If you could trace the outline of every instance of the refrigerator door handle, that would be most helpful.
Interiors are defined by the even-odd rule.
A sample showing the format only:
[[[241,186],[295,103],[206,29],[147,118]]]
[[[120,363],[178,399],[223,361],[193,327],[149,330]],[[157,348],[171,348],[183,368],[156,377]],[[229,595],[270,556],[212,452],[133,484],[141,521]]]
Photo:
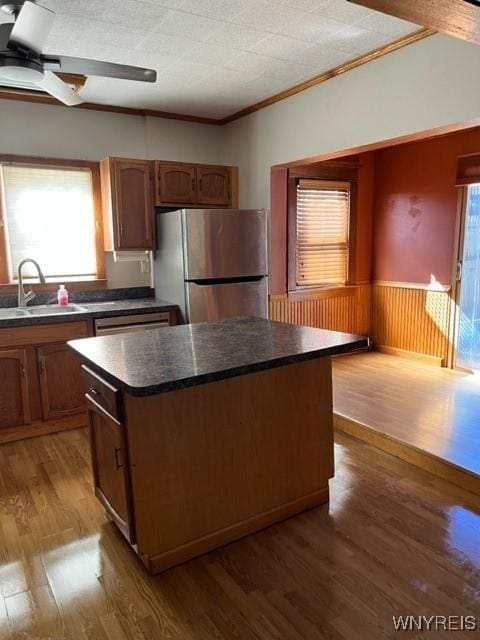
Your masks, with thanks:
[[[253,282],[257,282],[265,278],[265,275],[258,275],[256,276],[233,277],[229,278],[220,278],[198,279],[186,280],[187,283],[191,283],[195,284],[199,286],[208,286],[220,284],[232,284]]]

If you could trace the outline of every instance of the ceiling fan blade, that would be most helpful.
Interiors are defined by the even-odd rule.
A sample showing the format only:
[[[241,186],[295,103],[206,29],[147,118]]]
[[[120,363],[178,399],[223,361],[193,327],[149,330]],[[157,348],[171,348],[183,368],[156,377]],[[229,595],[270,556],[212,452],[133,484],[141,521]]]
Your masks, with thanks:
[[[26,48],[37,53],[41,53],[45,44],[53,24],[55,16],[55,12],[35,4],[28,0],[23,5],[15,22],[11,34],[9,44],[11,44]]]
[[[132,66],[61,55],[49,55],[40,56],[45,68],[64,73],[72,73],[90,76],[97,76],[146,82],[156,82],[157,74],[155,70]]]
[[[83,103],[84,101],[81,97],[51,71],[44,71],[44,77],[40,82],[36,83],[37,86],[68,106],[74,106]]]

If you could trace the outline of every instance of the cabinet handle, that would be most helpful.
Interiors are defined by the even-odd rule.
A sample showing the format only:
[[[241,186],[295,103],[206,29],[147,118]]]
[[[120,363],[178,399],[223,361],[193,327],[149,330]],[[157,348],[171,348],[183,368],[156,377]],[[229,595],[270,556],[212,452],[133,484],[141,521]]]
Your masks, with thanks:
[[[44,363],[42,359],[40,359],[39,362],[39,368],[40,374],[43,374],[44,372]]]
[[[23,363],[21,363],[20,366],[20,373],[22,378],[26,377],[25,376],[25,367]]]
[[[96,388],[92,387],[90,387],[89,390],[89,392],[92,396],[97,397],[101,395],[101,394]]]
[[[196,179],[192,178],[192,191],[196,190],[195,189],[195,180]]]
[[[125,228],[124,230],[124,225],[122,222],[120,225],[120,235],[123,239],[124,235],[124,234]]]
[[[119,455],[121,451],[121,448],[115,448],[115,458],[116,468],[119,469],[124,467],[123,463],[120,463],[119,459]]]

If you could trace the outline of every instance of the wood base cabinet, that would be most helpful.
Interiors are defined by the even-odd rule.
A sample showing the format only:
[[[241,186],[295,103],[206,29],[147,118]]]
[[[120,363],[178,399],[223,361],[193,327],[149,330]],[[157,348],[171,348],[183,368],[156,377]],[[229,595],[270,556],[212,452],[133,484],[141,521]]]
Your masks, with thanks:
[[[74,414],[84,411],[85,407],[84,388],[80,361],[64,342],[59,344],[51,345],[38,348],[37,353],[39,367],[42,405],[43,419],[46,420]]]
[[[84,413],[86,408],[80,361],[66,345],[67,340],[89,336],[90,330],[87,322],[74,321],[67,323],[61,323],[4,328],[0,329],[0,442],[29,437],[26,429],[31,428],[31,434],[36,436],[35,425],[42,425],[47,421],[56,421],[60,422],[70,416]]]
[[[130,493],[130,484],[128,468],[127,451],[125,440],[125,427],[112,416],[106,412],[103,407],[87,395],[88,401],[88,412],[95,494],[104,506],[108,513],[131,544],[135,542]]]
[[[15,426],[24,424],[30,422],[30,411],[28,395],[26,353],[25,349],[0,350],[0,428]]]

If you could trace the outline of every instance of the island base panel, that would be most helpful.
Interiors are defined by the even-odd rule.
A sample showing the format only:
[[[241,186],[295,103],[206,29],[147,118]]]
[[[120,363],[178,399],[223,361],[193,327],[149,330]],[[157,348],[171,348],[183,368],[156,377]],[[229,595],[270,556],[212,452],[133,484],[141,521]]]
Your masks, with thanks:
[[[307,510],[325,503],[329,501],[329,489],[327,485],[325,488],[287,504],[281,505],[266,512],[257,515],[247,520],[235,524],[222,530],[214,532],[202,538],[192,541],[181,546],[158,555],[150,557],[140,554],[141,559],[150,573],[157,574],[181,563],[225,545],[257,531]]]
[[[137,550],[150,572],[160,571],[328,500],[328,479],[333,476],[333,438],[331,357],[324,357],[148,397],[124,396]]]

